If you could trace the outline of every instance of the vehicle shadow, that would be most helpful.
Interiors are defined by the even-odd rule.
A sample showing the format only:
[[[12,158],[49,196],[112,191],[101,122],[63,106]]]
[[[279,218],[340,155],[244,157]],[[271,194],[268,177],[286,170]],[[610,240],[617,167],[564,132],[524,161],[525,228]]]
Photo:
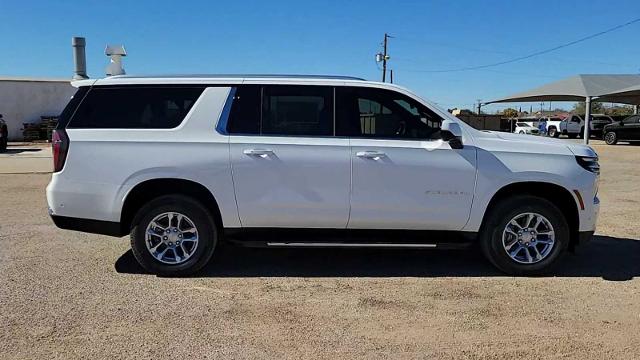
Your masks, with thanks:
[[[8,155],[24,153],[31,152],[40,152],[43,150],[39,148],[13,148],[9,147],[3,154],[8,154]]]
[[[199,272],[192,276],[197,277],[468,277],[507,276],[497,270],[485,260],[479,250],[441,251],[385,249],[297,249],[245,248],[226,244],[218,248],[210,264]],[[640,275],[640,240],[602,236],[595,236],[591,242],[578,248],[576,253],[569,253],[549,276],[560,277],[600,277],[606,280],[617,281],[630,280]],[[138,265],[130,249],[116,261],[115,268],[118,273],[141,274],[147,273]]]

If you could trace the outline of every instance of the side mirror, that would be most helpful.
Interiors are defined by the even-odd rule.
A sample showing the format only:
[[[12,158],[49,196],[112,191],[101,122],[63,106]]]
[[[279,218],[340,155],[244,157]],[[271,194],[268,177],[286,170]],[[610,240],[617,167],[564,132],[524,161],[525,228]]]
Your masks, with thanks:
[[[443,120],[441,127],[441,132],[443,140],[448,142],[452,149],[463,149],[462,136],[462,130],[459,124],[453,121],[449,120]]]

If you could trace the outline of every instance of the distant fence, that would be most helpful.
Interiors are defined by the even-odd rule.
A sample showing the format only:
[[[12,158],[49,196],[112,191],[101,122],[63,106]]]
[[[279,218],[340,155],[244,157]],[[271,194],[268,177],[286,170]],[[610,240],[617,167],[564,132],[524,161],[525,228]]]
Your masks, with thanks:
[[[510,132],[511,130],[511,120],[500,115],[475,115],[461,114],[456,116],[469,125],[479,130],[507,131]]]

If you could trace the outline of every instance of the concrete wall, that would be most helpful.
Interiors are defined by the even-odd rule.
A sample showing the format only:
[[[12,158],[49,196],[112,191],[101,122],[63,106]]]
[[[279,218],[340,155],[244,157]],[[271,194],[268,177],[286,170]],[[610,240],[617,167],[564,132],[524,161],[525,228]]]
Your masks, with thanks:
[[[72,87],[68,81],[60,80],[28,80],[14,79],[8,80],[0,78],[0,112],[7,124],[9,133],[9,140],[23,140],[22,131],[23,123],[34,122],[40,122],[40,116],[55,116],[59,115],[76,89]]]

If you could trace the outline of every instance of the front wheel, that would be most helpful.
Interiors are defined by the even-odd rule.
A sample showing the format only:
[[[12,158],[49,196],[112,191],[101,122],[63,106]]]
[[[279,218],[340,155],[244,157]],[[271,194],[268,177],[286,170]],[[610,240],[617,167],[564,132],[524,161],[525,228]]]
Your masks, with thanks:
[[[525,134],[525,132],[521,130],[520,132],[519,130],[519,134]]]
[[[617,142],[617,134],[614,132],[607,132],[604,136],[605,143],[608,145],[615,145]]]
[[[541,198],[528,196],[516,196],[502,201],[495,206],[488,215],[480,235],[481,248],[489,261],[499,269],[511,275],[535,275],[548,272],[557,262],[566,251],[569,243],[569,228],[564,215],[553,203]]]
[[[218,240],[218,232],[215,222],[208,210],[197,201],[189,197],[178,195],[169,195],[155,198],[140,209],[134,220],[130,235],[133,254],[142,267],[148,271],[157,275],[174,276],[188,275],[199,270],[206,265],[212,256]]]

